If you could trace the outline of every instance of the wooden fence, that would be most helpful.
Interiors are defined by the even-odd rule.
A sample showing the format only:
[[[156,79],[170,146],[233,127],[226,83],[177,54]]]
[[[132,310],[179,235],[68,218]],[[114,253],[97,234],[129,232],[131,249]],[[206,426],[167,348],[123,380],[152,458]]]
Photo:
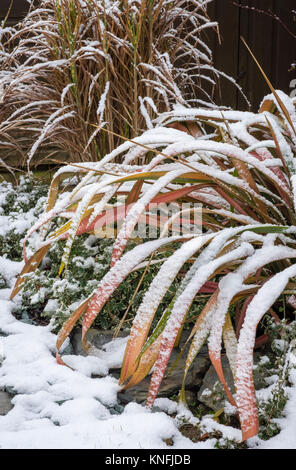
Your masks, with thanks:
[[[241,34],[245,38],[275,87],[283,90],[287,93],[291,92],[290,85],[292,80],[296,78],[296,70],[291,70],[291,64],[296,61],[296,13],[291,12],[296,9],[295,0],[214,0],[209,9],[210,17],[217,20],[220,25],[221,45],[218,44],[217,37],[211,34],[209,38],[214,54],[216,67],[235,78],[244,90],[254,109],[257,108],[262,98],[268,91],[267,86],[254,63],[240,39]],[[246,110],[246,105],[242,98],[232,85],[223,80],[221,87],[221,100],[224,104]],[[25,14],[28,3],[24,0],[14,0],[9,19],[10,25],[16,22]],[[266,15],[247,9],[241,8],[234,3],[243,6],[254,7],[265,11],[272,10],[282,21],[291,32],[290,34],[281,23]],[[10,5],[10,0],[0,0],[0,17],[4,17]]]
[[[253,106],[256,110],[263,96],[269,92],[268,88],[257,67],[240,39],[240,35],[244,37],[266,73],[275,87],[281,89],[287,93],[291,92],[290,85],[292,80],[296,78],[296,71],[291,69],[291,64],[296,62],[296,13],[291,12],[296,9],[296,0],[235,0],[216,0],[210,5],[209,13],[212,18],[216,18],[219,23],[222,42],[220,47],[216,39],[211,38],[216,67],[234,77],[242,87]],[[222,100],[224,104],[244,109],[245,105],[240,95],[233,90],[233,86],[224,82],[222,86]],[[266,11],[271,10],[282,20],[282,24],[269,16],[251,10],[238,7],[234,3],[244,6],[253,7]],[[283,24],[287,27],[290,33],[284,28]]]

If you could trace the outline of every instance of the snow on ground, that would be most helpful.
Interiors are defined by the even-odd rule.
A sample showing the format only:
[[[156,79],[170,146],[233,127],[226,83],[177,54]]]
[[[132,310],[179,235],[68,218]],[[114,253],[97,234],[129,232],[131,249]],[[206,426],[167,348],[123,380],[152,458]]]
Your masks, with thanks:
[[[177,426],[184,416],[187,422],[194,424],[200,421],[189,412],[170,400],[163,398],[156,400],[157,412],[151,412],[134,402],[126,406],[122,414],[112,414],[117,403],[117,394],[119,387],[116,379],[109,374],[110,368],[119,367],[122,361],[126,338],[120,338],[104,346],[104,350],[97,351],[95,356],[85,356],[64,355],[65,362],[75,370],[57,364],[55,358],[56,335],[52,333],[51,326],[35,326],[17,320],[12,313],[15,304],[8,299],[16,278],[23,266],[23,262],[15,262],[0,254],[0,274],[5,279],[7,288],[0,290],[0,390],[7,390],[15,394],[12,400],[13,408],[6,416],[0,416],[0,448],[80,448],[129,449],[144,448],[149,449],[168,448],[164,440],[172,438],[173,445],[168,449],[197,449],[214,448],[217,440],[211,439],[198,443],[194,443],[179,432]],[[266,442],[254,437],[248,442],[249,446],[257,449],[270,448],[296,448],[296,369],[292,369],[290,379],[293,386],[289,390],[289,400],[284,411],[284,417],[277,420],[281,433]],[[11,230],[20,233],[35,221],[36,215],[32,211],[25,216],[21,214],[12,220],[0,214],[0,236]],[[241,432],[237,429],[225,426],[206,416],[201,423],[202,432],[220,431],[225,439],[240,442]],[[296,357],[291,353],[290,361],[296,363]],[[174,419],[167,414],[178,413]],[[23,220],[23,227],[19,221]]]
[[[14,407],[6,416],[0,416],[0,448],[61,448],[134,449],[138,448],[155,449],[166,448],[165,439],[173,438],[173,449],[214,448],[217,439],[211,439],[195,444],[179,432],[176,425],[178,417],[174,419],[163,412],[150,412],[142,406],[131,402],[120,415],[111,414],[109,408],[117,404],[117,394],[119,387],[115,378],[108,374],[109,368],[119,363],[122,358],[125,340],[121,338],[112,342],[98,356],[65,356],[66,361],[74,370],[57,364],[55,358],[55,349],[56,335],[51,332],[51,326],[35,326],[18,321],[12,314],[14,303],[9,300],[10,289],[1,289],[0,294],[0,371],[0,389],[14,390],[16,394],[12,400]],[[280,434],[266,442],[256,438],[249,441],[250,448],[296,448],[296,369],[291,371],[291,379],[295,385],[290,391],[290,399],[285,410],[285,417],[277,421],[282,429]],[[216,430],[222,431],[224,437],[239,442],[241,434],[239,430],[224,426],[207,417],[202,422],[204,430],[210,432]],[[1,257],[0,262],[0,272],[13,283],[13,278],[21,268],[22,263],[13,262]],[[175,403],[167,399],[158,399],[155,405],[171,414],[180,410]],[[187,412],[189,421],[199,421]],[[92,374],[103,376],[93,378]]]
[[[108,374],[109,367],[118,362],[118,347],[111,345],[98,357],[66,356],[66,361],[78,370],[73,370],[57,364],[54,356],[55,350],[56,335],[51,332],[51,326],[34,326],[16,320],[12,313],[14,303],[8,300],[10,289],[1,289],[0,294],[0,332],[0,361],[3,361],[0,370],[0,389],[12,390],[17,393],[12,400],[14,407],[6,416],[0,416],[0,448],[126,448],[166,448],[165,439],[173,438],[174,448],[206,448],[213,447],[213,441],[194,445],[188,438],[181,435],[176,426],[175,420],[163,412],[150,413],[142,406],[132,403],[126,406],[122,415],[112,415],[108,409],[116,404],[119,387],[116,379]],[[0,264],[0,272],[13,283],[12,275],[16,275],[22,264],[13,262],[1,257]],[[91,374],[105,375],[104,377],[90,378]],[[117,346],[124,346],[121,338]]]

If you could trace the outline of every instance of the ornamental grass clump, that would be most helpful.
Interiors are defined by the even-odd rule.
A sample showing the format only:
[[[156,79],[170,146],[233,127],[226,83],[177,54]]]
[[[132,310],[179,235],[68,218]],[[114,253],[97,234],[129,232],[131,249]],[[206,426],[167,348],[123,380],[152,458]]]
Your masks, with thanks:
[[[100,133],[101,126],[129,138],[139,135],[142,131],[153,127],[152,120],[158,113],[170,110],[173,104],[213,106],[213,95],[216,84],[220,76],[227,77],[213,67],[212,53],[207,43],[207,33],[218,28],[217,23],[210,20],[207,14],[208,1],[164,0],[47,0],[40,2],[32,0],[30,10],[26,17],[14,27],[2,27],[0,39],[0,123],[0,147],[2,159],[15,158],[23,166],[52,161],[57,158],[73,161],[96,161],[118,146],[121,140],[113,134]],[[95,130],[91,124],[98,122],[99,126]]]
[[[265,314],[272,315],[278,322],[279,316],[272,308],[279,298],[287,299],[293,305],[291,293],[295,292],[296,260],[296,168],[295,164],[296,124],[295,102],[282,92],[273,90],[273,94],[264,98],[258,113],[184,107],[180,104],[172,111],[160,115],[154,123],[154,127],[135,139],[127,140],[97,163],[85,163],[63,167],[56,173],[50,188],[46,212],[28,232],[23,246],[25,266],[16,283],[12,297],[21,289],[28,273],[35,270],[52,244],[64,239],[64,251],[59,272],[60,276],[67,270],[73,240],[82,233],[98,233],[112,221],[117,221],[110,268],[93,292],[69,317],[59,332],[57,342],[57,360],[64,364],[58,351],[78,321],[82,321],[82,346],[88,351],[87,332],[113,293],[131,272],[138,270],[144,275],[148,266],[155,261],[159,268],[143,298],[133,321],[121,370],[120,383],[123,389],[137,385],[153,369],[146,405],[151,408],[157,395],[172,350],[178,341],[193,302],[205,291],[212,294],[194,323],[188,341],[189,347],[180,399],[185,400],[184,386],[187,372],[203,344],[208,341],[210,359],[225,389],[229,402],[238,409],[243,441],[257,434],[259,426],[252,372],[254,346],[266,340],[261,331],[256,338],[257,328]],[[184,201],[190,205],[185,214],[179,213],[179,218],[192,218],[196,203],[202,203],[202,233],[171,233],[170,222],[163,224],[161,217],[149,220],[160,230],[158,238],[140,241],[132,250],[125,250],[137,224],[146,218],[150,204],[156,206],[167,203]],[[185,275],[172,295],[156,326],[151,326],[160,303],[181,271]],[[221,363],[222,342],[226,350],[235,383],[234,397],[225,379]],[[28,240],[36,230],[40,233],[39,249],[27,260],[26,246]],[[72,191],[59,194],[61,182],[73,175],[81,179]],[[65,217],[69,220],[58,228],[50,229],[57,217]],[[173,246],[172,254],[154,257],[156,253],[165,253]],[[120,156],[122,163],[115,163]]]

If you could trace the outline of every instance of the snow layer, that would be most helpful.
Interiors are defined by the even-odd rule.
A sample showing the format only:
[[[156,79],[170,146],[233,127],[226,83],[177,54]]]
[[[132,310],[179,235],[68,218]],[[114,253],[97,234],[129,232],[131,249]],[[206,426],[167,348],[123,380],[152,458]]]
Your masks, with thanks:
[[[158,399],[155,403],[157,411],[152,413],[143,407],[134,403],[127,405],[121,415],[112,414],[112,409],[117,403],[117,393],[119,389],[116,379],[108,374],[111,368],[120,367],[127,338],[120,338],[105,345],[103,350],[93,351],[90,357],[67,355],[62,356],[71,369],[57,364],[55,358],[56,335],[52,333],[51,326],[44,327],[31,325],[18,321],[12,314],[14,303],[9,301],[9,296],[17,275],[23,267],[23,262],[14,262],[0,255],[0,273],[5,278],[8,288],[0,290],[0,390],[5,389],[16,394],[12,400],[14,407],[6,416],[0,416],[0,448],[104,448],[108,449],[133,448],[166,448],[165,439],[173,438],[173,448],[214,448],[217,440],[212,438],[196,444],[180,434],[177,427],[178,421],[183,416],[193,424],[197,423],[188,410],[181,410],[177,404],[168,399]],[[282,432],[267,442],[254,437],[248,443],[249,447],[262,448],[296,448],[296,370],[291,369],[290,380],[294,386],[287,390],[289,400],[284,411],[284,417],[277,420]],[[207,416],[200,423],[204,432],[221,431],[225,439],[239,441],[241,434],[237,429],[220,425]],[[296,357],[291,353],[290,362],[296,365]],[[167,415],[176,412],[178,416],[174,419]],[[33,224],[34,218],[32,212],[28,218]],[[15,219],[16,227],[19,219],[23,219],[23,214]],[[247,232],[243,240],[249,241]],[[261,237],[252,233],[251,237]]]
[[[177,428],[175,420],[163,412],[150,413],[143,406],[132,403],[126,406],[121,415],[110,414],[110,407],[117,405],[117,394],[119,387],[116,379],[108,374],[109,368],[120,365],[126,338],[108,344],[94,356],[83,357],[70,355],[64,356],[65,360],[74,370],[57,364],[54,356],[55,352],[56,335],[51,332],[51,326],[34,326],[16,320],[12,313],[14,303],[8,300],[10,289],[2,289],[0,293],[0,360],[2,364],[0,368],[0,389],[7,389],[16,393],[12,401],[14,408],[5,416],[0,416],[0,448],[98,448],[112,449],[121,448],[166,448],[165,440],[172,437],[174,444],[173,448],[199,448],[212,447],[212,443],[193,444],[188,438],[181,435]],[[21,263],[15,263],[1,257],[0,270],[11,282],[21,267]]]
[[[164,412],[150,412],[142,406],[132,402],[127,405],[121,415],[110,414],[110,408],[117,404],[117,394],[119,387],[115,378],[108,374],[110,368],[119,366],[122,360],[126,338],[120,338],[105,345],[103,350],[97,350],[94,356],[87,357],[68,355],[64,356],[65,360],[74,370],[57,364],[54,356],[55,350],[56,335],[51,332],[51,326],[34,326],[16,320],[12,313],[14,303],[8,300],[10,289],[1,289],[0,294],[0,363],[0,389],[13,390],[16,394],[12,400],[14,407],[6,416],[0,416],[0,448],[95,448],[99,449],[144,448],[151,449],[166,448],[165,440],[172,437],[174,445],[169,449],[214,448],[217,439],[210,439],[196,444],[180,434],[177,427],[178,419],[187,413],[186,419],[196,421],[190,413],[168,399],[157,399],[155,405]],[[288,390],[289,400],[284,411],[284,417],[277,421],[281,429],[281,433],[265,442],[257,438],[249,439],[248,446],[258,448],[296,448],[296,369],[290,371],[290,379],[294,386]],[[224,437],[239,442],[240,438],[240,431],[230,427],[219,425],[208,416],[201,421],[204,432],[222,431]],[[23,264],[10,261],[1,256],[0,270],[11,282]],[[296,364],[296,358],[291,352],[290,362]],[[178,413],[174,419],[164,413]]]

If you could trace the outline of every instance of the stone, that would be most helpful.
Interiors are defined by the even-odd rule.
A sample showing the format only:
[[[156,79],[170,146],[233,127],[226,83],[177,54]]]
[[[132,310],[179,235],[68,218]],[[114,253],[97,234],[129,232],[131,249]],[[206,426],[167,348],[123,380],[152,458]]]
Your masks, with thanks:
[[[187,405],[192,406],[196,405],[197,403],[197,392],[195,391],[196,392],[189,390],[185,390],[185,396]]]
[[[11,399],[8,393],[4,391],[0,391],[0,415],[6,415],[13,407],[12,402],[11,404]]]
[[[174,442],[172,438],[168,438],[162,441],[168,446],[173,446],[174,444]]]
[[[101,330],[93,328],[88,330],[86,337],[90,344],[97,349],[102,349],[102,347],[113,339],[114,332],[111,330]],[[87,356],[87,353],[83,350],[81,342],[81,328],[76,328],[71,338],[71,343],[73,350],[73,354]],[[120,332],[117,337],[124,337],[128,335],[128,332]]]
[[[195,359],[187,375],[186,382],[186,397],[189,405],[196,403],[197,399],[196,392],[200,388],[204,376],[210,365],[207,348],[205,345],[201,350]],[[187,354],[186,350],[174,368],[169,375],[165,375],[161,385],[158,397],[169,397],[179,393],[182,385],[186,360]],[[118,397],[120,404],[125,405],[135,400],[138,404],[146,401],[148,391],[151,378],[150,374],[141,382],[132,388],[125,391],[119,392]],[[87,332],[87,339],[92,346],[101,350],[104,345],[113,339],[113,330],[100,330],[92,328]],[[87,354],[83,351],[81,343],[81,328],[77,328],[71,338],[71,342],[74,354],[87,356]],[[169,371],[174,362],[177,358],[189,335],[192,330],[187,330],[183,332],[179,347],[173,350],[166,370]],[[120,374],[119,369],[113,369],[112,374],[115,378],[119,378]],[[128,335],[129,331],[124,332],[120,332],[119,337],[124,337]]]
[[[63,349],[62,349],[61,353],[64,355],[70,355],[74,354],[74,350],[72,345],[70,341],[69,344]]]
[[[2,274],[0,272],[0,289],[3,289],[8,287],[7,284],[6,280]]]
[[[197,401],[196,392],[200,387],[205,373],[208,369],[210,362],[208,355],[206,347],[201,350],[199,354],[195,359],[188,373],[186,380],[186,399],[188,400],[188,404],[192,404]],[[169,375],[165,375],[161,384],[157,398],[168,397],[178,394],[182,386],[186,359],[186,354],[185,352],[179,361]],[[142,403],[146,400],[151,378],[150,374],[141,382],[132,388],[118,394],[118,398],[124,405],[132,401]],[[180,348],[175,348],[172,352],[166,371],[169,371],[176,358],[177,358],[180,352]]]
[[[115,405],[109,408],[110,414],[113,414],[118,415],[122,413],[123,413],[124,409],[124,407],[122,405],[116,404]]]
[[[185,423],[179,428],[179,432],[184,436],[188,438],[193,442],[196,443],[200,441],[201,440],[202,434],[200,429],[197,425],[193,426],[195,425],[189,423]]]
[[[216,412],[224,406],[224,402],[227,398],[223,386],[220,382],[215,370],[213,366],[211,365],[204,377],[202,384],[197,396],[198,401],[202,403]],[[225,378],[228,385],[230,389],[232,394],[234,393],[234,385],[232,373],[230,367],[228,360],[226,356],[222,356],[222,366]],[[259,370],[255,369],[253,374],[254,378],[254,384],[256,389],[260,389],[266,386],[264,379],[260,373]],[[254,364],[258,361],[260,357],[260,353],[254,353]]]
[[[26,311],[24,311],[21,316],[21,319],[20,320],[24,323],[28,324],[33,325],[33,321],[31,317],[30,317]]]
[[[215,411],[217,411],[223,407],[226,397],[223,386],[220,382],[215,370],[212,365],[208,370],[204,377],[202,384],[197,396],[199,401],[208,407]],[[230,367],[226,356],[222,356],[222,366],[227,384],[228,384],[232,393],[234,393],[234,388],[233,379]]]
[[[5,392],[9,393],[8,394],[13,396],[17,394],[17,393],[13,386],[5,386]]]

